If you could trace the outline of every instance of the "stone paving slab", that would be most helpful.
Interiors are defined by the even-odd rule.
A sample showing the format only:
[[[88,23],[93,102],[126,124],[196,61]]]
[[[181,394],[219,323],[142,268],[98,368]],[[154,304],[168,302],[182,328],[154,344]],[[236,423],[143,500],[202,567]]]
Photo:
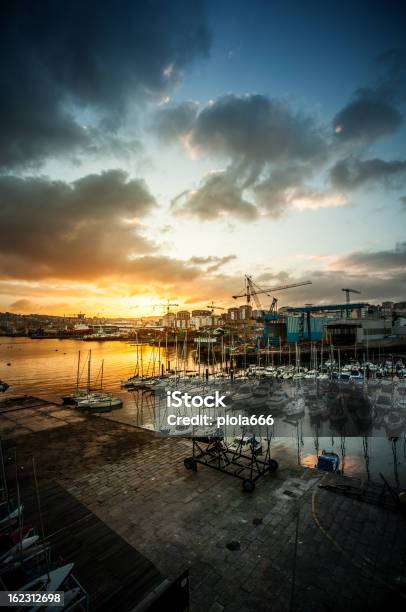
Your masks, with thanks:
[[[44,432],[22,437],[18,452],[22,462],[32,452],[38,453],[42,477],[57,475],[61,483],[84,504],[151,561],[163,575],[174,578],[187,568],[191,571],[191,612],[280,611],[316,612],[320,611],[405,609],[406,590],[399,587],[406,575],[406,523],[404,518],[391,510],[377,507],[319,488],[322,476],[314,470],[284,464],[284,456],[279,456],[281,469],[260,479],[253,494],[244,494],[239,480],[213,470],[199,466],[196,473],[185,470],[182,459],[190,455],[190,443],[184,440],[167,439],[103,419],[90,418],[55,431],[47,445],[43,443]]]
[[[243,494],[238,480],[200,466],[197,473],[184,472],[182,460],[186,454],[176,441],[165,440],[151,464],[151,453],[143,450],[134,460],[111,465],[98,476],[93,473],[91,484],[85,475],[71,486],[71,491],[125,538],[153,561],[164,574],[174,577],[187,566],[191,571],[192,611],[205,611],[214,606],[227,612],[235,610],[289,610],[291,597],[297,515],[299,511],[296,575],[293,599],[293,610],[360,610],[365,605],[372,609],[388,600],[401,601],[394,587],[394,577],[405,571],[406,527],[397,514],[318,489],[321,476],[310,470],[301,470],[300,476],[283,473],[265,476],[252,495]],[[227,543],[238,541],[238,550],[228,550]],[[285,492],[295,492],[294,498]],[[394,536],[387,537],[389,530]]]

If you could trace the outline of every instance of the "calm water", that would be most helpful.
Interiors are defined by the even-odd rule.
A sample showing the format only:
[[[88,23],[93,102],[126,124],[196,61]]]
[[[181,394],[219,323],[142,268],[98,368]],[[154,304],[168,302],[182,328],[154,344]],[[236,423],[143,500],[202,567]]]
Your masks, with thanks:
[[[72,340],[33,340],[26,338],[0,338],[0,378],[10,384],[10,389],[1,397],[28,394],[56,401],[76,386],[78,351],[81,350],[81,386],[86,387],[88,350],[92,351],[91,379],[94,387],[99,385],[101,364],[104,359],[103,387],[123,399],[123,408],[112,413],[109,418],[130,424],[151,428],[154,420],[153,399],[139,393],[121,389],[121,381],[134,374],[137,365],[142,366],[145,373],[158,373],[158,358],[164,363],[170,360],[171,367],[184,367],[181,346],[177,362],[174,349],[170,349],[167,355],[162,347],[159,355],[157,347],[141,346],[136,347],[126,342],[87,342]],[[290,435],[272,440],[275,455],[281,460],[298,461],[303,465],[314,466],[318,450],[336,451],[342,458],[345,474],[358,475],[379,481],[379,471],[393,484],[397,482],[406,487],[406,439],[399,439],[395,444],[383,437],[342,437],[338,435],[320,438],[303,436],[299,427],[292,426]],[[189,353],[185,367],[192,369],[196,368]]]

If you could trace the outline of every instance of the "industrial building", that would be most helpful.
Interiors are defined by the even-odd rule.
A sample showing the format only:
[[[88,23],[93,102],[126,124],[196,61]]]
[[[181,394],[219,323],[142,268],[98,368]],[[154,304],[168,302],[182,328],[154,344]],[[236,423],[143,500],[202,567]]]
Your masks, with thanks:
[[[362,319],[358,320],[340,319],[327,323],[326,328],[326,341],[336,346],[344,345],[361,344],[371,341],[380,341],[392,335],[392,321],[389,319]]]

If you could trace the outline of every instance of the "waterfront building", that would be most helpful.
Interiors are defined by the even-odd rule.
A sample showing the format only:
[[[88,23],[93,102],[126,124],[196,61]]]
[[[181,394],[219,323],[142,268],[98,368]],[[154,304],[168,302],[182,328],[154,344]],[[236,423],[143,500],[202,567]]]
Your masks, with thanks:
[[[369,341],[377,341],[382,340],[386,337],[392,335],[392,320],[380,318],[382,319],[361,319],[357,320],[341,319],[331,322],[326,325],[326,338],[328,342],[336,346],[343,345],[351,345],[357,343],[363,343]]]
[[[229,320],[233,322],[239,320],[239,308],[235,307],[231,308],[229,308],[227,312],[228,312]]]
[[[176,324],[176,314],[172,312],[168,312],[164,315],[163,320],[163,326],[167,328],[174,328]]]
[[[252,307],[248,304],[244,304],[239,307],[239,313],[238,318],[243,321],[248,320],[252,318]]]
[[[191,326],[190,325],[191,316],[189,311],[179,311],[176,316],[176,327],[179,329],[187,329]]]

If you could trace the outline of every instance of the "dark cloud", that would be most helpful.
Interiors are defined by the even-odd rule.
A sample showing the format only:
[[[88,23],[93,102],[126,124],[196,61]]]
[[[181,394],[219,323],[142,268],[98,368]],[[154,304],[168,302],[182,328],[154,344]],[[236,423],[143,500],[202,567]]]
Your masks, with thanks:
[[[333,125],[337,142],[366,145],[396,132],[401,126],[403,119],[400,109],[401,104],[406,101],[406,57],[404,51],[397,49],[391,49],[383,53],[376,58],[374,67],[377,75],[376,81],[372,85],[357,90],[347,105],[337,113],[333,121]]]
[[[178,138],[180,133],[179,125],[183,125],[181,134],[186,137],[188,148],[196,153],[226,158],[228,165],[226,171],[214,172],[205,177],[197,191],[184,192],[174,202],[174,210],[208,220],[226,216],[249,220],[257,218],[259,214],[258,204],[266,213],[274,215],[281,213],[285,203],[282,192],[299,183],[312,173],[312,168],[324,163],[328,149],[323,129],[311,116],[293,110],[286,102],[261,95],[249,94],[242,96],[227,94],[208,104],[191,122],[191,112],[187,116],[187,120],[178,118],[185,116],[185,108],[180,106],[163,115],[164,123],[158,130],[166,140]],[[252,189],[257,197],[257,202],[253,203],[246,199],[245,189]]]
[[[256,199],[257,203],[273,217],[278,217],[284,213],[290,205],[292,197],[302,185],[304,180],[311,175],[312,169],[307,165],[285,165],[274,168],[271,172],[270,176],[256,185],[255,189]]]
[[[274,163],[315,160],[324,154],[326,146],[321,129],[312,117],[292,110],[286,102],[255,94],[240,96],[229,94],[219,98],[204,108],[198,116],[191,137],[191,144],[204,151],[215,155],[222,154],[230,157],[234,163],[249,171],[248,180],[258,177],[258,170],[268,163]]]
[[[365,160],[361,160],[356,158],[346,158],[337,162],[331,169],[331,179],[334,186],[343,189],[352,189],[366,185],[372,186],[377,184],[389,187],[395,187],[404,183],[406,179],[406,160],[398,160],[386,161],[378,158]]]
[[[88,175],[70,184],[62,181],[54,181],[44,178],[19,178],[11,176],[0,177],[0,204],[2,211],[2,222],[7,229],[2,234],[0,245],[0,261],[3,278],[24,278],[28,279],[59,278],[89,279],[118,272],[121,265],[126,266],[130,257],[153,251],[153,246],[142,234],[140,219],[154,208],[155,202],[142,180],[129,180],[123,171],[111,170],[98,174]]]
[[[406,196],[401,196],[399,199],[402,204],[404,205],[404,206],[406,210]]]
[[[371,143],[383,137],[393,134],[400,126],[402,122],[402,116],[399,110],[395,107],[393,103],[380,93],[366,89],[362,89],[355,93],[354,99],[337,114],[332,122],[337,140],[341,142],[351,142],[356,141],[360,143]]]
[[[258,211],[255,205],[244,199],[242,187],[239,187],[234,177],[228,172],[224,172],[220,171],[211,173],[204,178],[196,191],[186,191],[175,198],[172,202],[171,206],[175,213],[188,216],[195,216],[203,220],[210,220],[227,217],[233,219],[237,218],[245,220],[252,220],[258,217]]]
[[[396,245],[394,249],[366,252],[356,252],[352,253],[347,256],[339,258],[334,265],[342,269],[353,269],[367,271],[374,273],[386,272],[401,271],[406,275],[406,241]]]
[[[222,267],[231,261],[237,259],[236,255],[230,255],[226,256],[220,257],[215,256],[199,257],[195,256],[190,258],[190,263],[194,265],[198,265],[204,267],[208,273],[219,271],[218,270]]]
[[[403,286],[406,281],[406,272],[399,272],[389,273],[379,276],[369,276],[364,273],[352,273],[344,269],[336,271],[319,270],[315,272],[306,273],[300,278],[312,280],[312,284],[307,293],[298,288],[297,292],[287,292],[284,296],[284,303],[296,305],[309,301],[315,304],[345,303],[345,296],[341,289],[347,286],[355,288],[362,293],[356,296],[357,301],[364,302],[379,303],[385,300],[399,301],[404,298]]]
[[[42,0],[37,2],[6,0],[0,6],[0,45],[2,92],[0,107],[0,167],[7,168],[41,162],[45,157],[63,154],[91,145],[91,135],[81,126],[86,117],[102,131],[116,131],[129,105],[150,100],[158,100],[172,90],[179,81],[186,66],[196,58],[207,55],[210,41],[202,2],[147,0],[141,3],[128,0],[95,0],[63,2],[59,0]]]
[[[198,111],[198,104],[190,101],[181,103],[175,106],[164,106],[155,113],[153,120],[152,129],[163,142],[169,143],[188,133],[191,130]]]

